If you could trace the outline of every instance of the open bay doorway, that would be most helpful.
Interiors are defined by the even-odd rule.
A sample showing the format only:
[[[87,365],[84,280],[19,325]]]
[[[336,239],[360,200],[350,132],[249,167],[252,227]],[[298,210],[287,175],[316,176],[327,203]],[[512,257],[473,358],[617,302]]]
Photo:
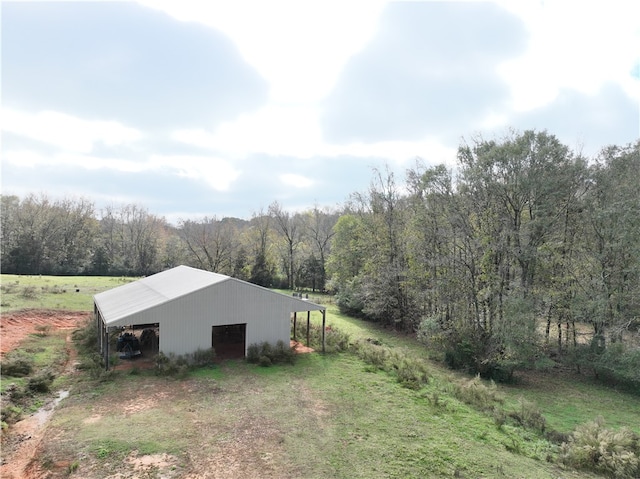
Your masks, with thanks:
[[[215,351],[217,359],[239,359],[245,357],[246,341],[246,323],[240,324],[217,326],[212,326],[212,346]]]

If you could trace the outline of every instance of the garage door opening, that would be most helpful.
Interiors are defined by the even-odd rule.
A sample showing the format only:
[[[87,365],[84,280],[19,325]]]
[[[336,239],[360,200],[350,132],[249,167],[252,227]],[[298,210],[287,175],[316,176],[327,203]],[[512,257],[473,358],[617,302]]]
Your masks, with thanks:
[[[217,359],[237,359],[245,357],[246,324],[240,324],[217,326],[212,326],[212,346],[215,351]]]

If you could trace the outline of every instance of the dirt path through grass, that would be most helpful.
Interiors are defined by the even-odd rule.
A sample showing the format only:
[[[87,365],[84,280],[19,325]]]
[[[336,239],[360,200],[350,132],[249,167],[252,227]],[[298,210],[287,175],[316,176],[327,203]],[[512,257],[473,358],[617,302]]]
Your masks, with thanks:
[[[90,313],[86,312],[46,310],[24,310],[15,312],[3,313],[0,322],[0,355],[4,356],[8,352],[13,350],[30,334],[38,333],[40,327],[43,332],[48,328],[52,330],[71,330],[75,329],[85,320],[89,318]]]
[[[1,341],[3,355],[15,349],[29,334],[38,333],[41,326],[40,333],[49,329],[53,331],[69,331],[66,337],[66,347],[67,359],[62,374],[71,374],[75,369],[77,353],[71,342],[71,331],[77,328],[89,315],[88,313],[39,310],[28,310],[19,312],[3,314],[0,327],[2,332]],[[27,471],[35,456],[44,435],[47,424],[60,397],[56,399],[49,399],[46,404],[35,413],[11,426],[9,431],[3,433],[2,465],[0,467],[0,477],[8,479],[27,479],[41,477],[37,472],[33,475]]]

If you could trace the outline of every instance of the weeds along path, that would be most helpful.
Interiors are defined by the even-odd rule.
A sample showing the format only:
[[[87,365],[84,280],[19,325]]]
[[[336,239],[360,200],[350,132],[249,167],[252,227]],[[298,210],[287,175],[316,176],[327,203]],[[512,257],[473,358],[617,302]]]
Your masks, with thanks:
[[[13,312],[3,313],[0,319],[0,356],[3,356],[14,349],[30,334],[37,333],[39,329],[48,327],[54,330],[70,330],[75,329],[81,325],[83,321],[89,318],[91,313],[87,312],[52,310],[23,310]]]
[[[67,360],[64,366],[64,373],[69,374],[74,370],[77,353],[71,343],[71,331],[77,328],[88,318],[90,313],[47,310],[25,310],[3,314],[0,323],[0,340],[2,356],[18,347],[21,342],[30,334],[40,332],[40,327],[45,327],[55,331],[69,330],[66,336],[66,344]],[[48,420],[53,411],[54,404],[51,401],[37,412],[13,425],[8,433],[3,433],[3,463],[0,467],[0,477],[10,479],[26,478],[28,479],[42,477],[38,471],[31,471],[31,463],[36,455],[46,428]]]

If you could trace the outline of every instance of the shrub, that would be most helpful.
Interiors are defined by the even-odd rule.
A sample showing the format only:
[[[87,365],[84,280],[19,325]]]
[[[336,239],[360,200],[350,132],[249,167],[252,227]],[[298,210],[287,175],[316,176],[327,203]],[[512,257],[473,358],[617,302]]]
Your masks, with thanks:
[[[350,342],[350,338],[348,334],[336,328],[332,327],[327,327],[325,330],[325,352],[329,353],[346,351],[348,349]]]
[[[495,407],[496,403],[500,404],[504,403],[504,398],[500,395],[494,382],[492,380],[488,386],[481,380],[479,374],[473,378],[460,383],[452,383],[451,391],[456,398],[465,403],[484,411],[492,411]]]
[[[494,421],[498,429],[502,429],[502,428],[507,421],[507,416],[505,412],[501,409],[499,408],[494,408],[493,415]]]
[[[94,353],[98,348],[98,338],[94,322],[92,320],[88,320],[82,328],[73,331],[72,338],[76,344],[77,347],[81,353]]]
[[[208,349],[197,349],[194,353],[182,355],[176,355],[173,353],[166,354],[159,352],[155,358],[154,368],[156,375],[163,376],[171,376],[184,377],[192,369],[205,366],[212,366],[215,361],[215,351],[212,347]]]
[[[248,345],[246,358],[248,362],[253,363],[258,363],[260,358],[260,346],[256,343],[255,343]]]
[[[20,295],[22,298],[30,300],[37,299],[38,297],[38,292],[35,286],[26,286],[22,288]]]
[[[87,371],[93,379],[100,379],[101,374],[104,370],[104,366],[102,360],[102,356],[95,351],[91,352],[84,352],[80,357],[77,369]]]
[[[272,365],[273,364],[271,360],[268,356],[264,355],[261,355],[259,359],[259,365],[263,367],[267,367]]]
[[[535,403],[527,401],[523,398],[519,398],[519,406],[518,410],[512,412],[508,415],[518,422],[521,426],[535,430],[541,433],[545,432],[546,424],[546,419],[542,414],[540,410]]]
[[[12,354],[8,355],[2,363],[2,374],[6,376],[17,377],[24,377],[29,375],[33,370],[34,362],[32,357],[20,352],[15,352]]]
[[[266,356],[270,358],[274,356],[274,351],[272,345],[268,342],[265,341],[260,344],[260,352],[261,356]]]
[[[411,389],[419,389],[420,387],[428,382],[429,376],[428,371],[424,362],[415,359],[407,358],[403,358],[397,365],[396,369],[397,379],[402,385]]]
[[[176,356],[175,354],[171,353],[167,355],[161,352],[156,356],[154,368],[156,375],[163,376],[175,376],[182,377],[186,375],[189,369],[187,360],[181,356]]]
[[[19,403],[27,394],[27,392],[24,387],[18,385],[12,382],[6,389],[4,393],[8,397],[9,401],[15,404]]]
[[[215,362],[216,356],[214,348],[202,349],[198,348],[191,356],[191,365],[195,367],[212,366]]]
[[[364,294],[363,296],[360,277],[356,277],[340,286],[335,296],[337,304],[341,313],[357,317],[363,317],[365,316],[363,312],[365,305]]]
[[[293,364],[296,356],[294,350],[290,346],[285,344],[281,339],[276,344],[273,354],[272,361],[276,363],[280,363]]]
[[[280,364],[284,363],[289,364],[293,364],[296,357],[295,352],[281,340],[274,346],[267,342],[264,342],[259,344],[253,343],[247,349],[247,354],[246,358],[248,362],[266,367],[275,364]]]
[[[563,443],[568,442],[571,435],[566,433],[560,432],[552,429],[545,432],[545,438],[551,443],[559,445]]]
[[[362,360],[378,369],[386,371],[396,376],[399,383],[406,387],[413,389],[418,389],[428,382],[429,376],[428,368],[426,364],[422,359],[409,356],[407,353],[394,351],[374,340],[369,339],[364,341],[360,340],[352,345],[353,350]]]
[[[336,328],[328,325],[325,329],[325,352],[330,353],[344,351],[348,349],[350,341],[349,335]],[[314,324],[310,324],[309,333],[310,347],[316,350],[322,350],[322,326]],[[297,326],[296,335],[299,338],[307,338],[307,326],[304,321],[300,321]]]
[[[608,346],[604,351],[597,359],[594,364],[596,372],[599,378],[611,383],[618,384],[635,391],[640,392],[640,348],[627,348],[623,343],[617,343]]]
[[[22,417],[23,412],[22,408],[16,405],[8,405],[7,407],[3,406],[0,412],[0,418],[2,423],[11,424],[18,422]]]
[[[3,283],[0,287],[0,291],[5,294],[11,294],[15,293],[17,287],[19,283],[20,282],[16,282],[12,283]]]
[[[594,421],[578,426],[572,434],[568,441],[562,444],[559,458],[561,462],[576,468],[592,471],[621,479],[632,479],[640,476],[640,436],[625,428],[615,431],[605,428],[604,420],[600,417]]]
[[[379,345],[369,339],[364,341],[360,340],[353,344],[353,350],[363,361],[376,367],[383,370],[385,369],[385,365],[390,354],[389,348]]]
[[[50,387],[52,383],[55,378],[55,374],[49,370],[43,370],[36,375],[30,378],[27,383],[27,389],[32,392],[41,393],[46,393],[50,391]]]

